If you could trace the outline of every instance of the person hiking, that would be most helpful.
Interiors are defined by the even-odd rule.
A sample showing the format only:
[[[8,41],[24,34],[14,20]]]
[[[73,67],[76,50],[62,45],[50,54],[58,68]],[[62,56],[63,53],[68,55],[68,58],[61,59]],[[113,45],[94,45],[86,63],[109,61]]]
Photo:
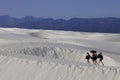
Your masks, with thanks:
[[[97,57],[98,59],[99,57],[99,65],[101,62],[104,67],[104,63],[102,62],[103,58],[102,52],[100,52]]]
[[[98,64],[97,59],[97,53],[95,52],[94,51],[91,57],[91,58],[93,62],[93,64]]]
[[[90,63],[89,59],[92,57],[90,55],[87,51],[86,55],[87,63]]]

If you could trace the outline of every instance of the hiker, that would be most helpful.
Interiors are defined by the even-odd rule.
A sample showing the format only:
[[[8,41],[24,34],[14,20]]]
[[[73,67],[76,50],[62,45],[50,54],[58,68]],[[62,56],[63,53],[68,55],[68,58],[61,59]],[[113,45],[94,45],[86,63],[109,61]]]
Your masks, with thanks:
[[[90,55],[87,51],[86,55],[87,63],[90,63],[89,59],[92,57]]]
[[[99,65],[101,62],[104,67],[103,61],[102,63],[103,57],[102,52],[100,52],[97,57],[98,59],[99,57]]]
[[[94,51],[91,57],[91,58],[93,62],[93,64],[98,64],[97,59],[97,53],[95,52]]]

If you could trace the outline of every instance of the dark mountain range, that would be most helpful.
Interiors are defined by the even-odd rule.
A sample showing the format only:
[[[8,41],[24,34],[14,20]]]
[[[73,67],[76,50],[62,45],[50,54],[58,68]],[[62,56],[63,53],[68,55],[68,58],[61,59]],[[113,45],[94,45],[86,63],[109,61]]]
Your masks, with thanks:
[[[3,27],[7,27],[11,28],[14,27],[21,28],[36,29],[43,29],[58,30],[72,31],[76,31],[91,32],[97,32],[112,33],[120,33],[120,18],[109,17],[105,18],[73,18],[68,20],[60,19],[44,18],[36,18],[31,16],[27,16],[22,18],[16,18],[8,16],[0,16],[0,26]]]

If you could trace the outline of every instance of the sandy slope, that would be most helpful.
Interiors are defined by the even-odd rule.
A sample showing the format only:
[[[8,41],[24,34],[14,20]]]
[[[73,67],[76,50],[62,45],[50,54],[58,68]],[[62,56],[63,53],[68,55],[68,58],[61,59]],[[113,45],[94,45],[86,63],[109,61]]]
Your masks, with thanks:
[[[10,28],[0,28],[0,80],[120,80],[120,48],[120,34],[115,34],[95,33],[76,32],[66,31],[62,31],[42,30],[30,30],[26,29]],[[99,52],[103,52],[104,54],[104,58],[103,63],[104,61],[105,66],[99,65],[87,64],[85,58],[85,53],[91,49],[95,49]]]

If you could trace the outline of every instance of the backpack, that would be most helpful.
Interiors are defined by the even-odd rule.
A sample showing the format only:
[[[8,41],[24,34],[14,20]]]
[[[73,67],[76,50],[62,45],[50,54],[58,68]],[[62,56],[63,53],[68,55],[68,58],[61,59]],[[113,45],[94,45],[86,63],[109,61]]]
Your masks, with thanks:
[[[98,54],[97,58],[100,58],[101,56],[102,55]]]
[[[88,55],[87,54],[86,59],[89,59],[90,57],[90,55]]]

